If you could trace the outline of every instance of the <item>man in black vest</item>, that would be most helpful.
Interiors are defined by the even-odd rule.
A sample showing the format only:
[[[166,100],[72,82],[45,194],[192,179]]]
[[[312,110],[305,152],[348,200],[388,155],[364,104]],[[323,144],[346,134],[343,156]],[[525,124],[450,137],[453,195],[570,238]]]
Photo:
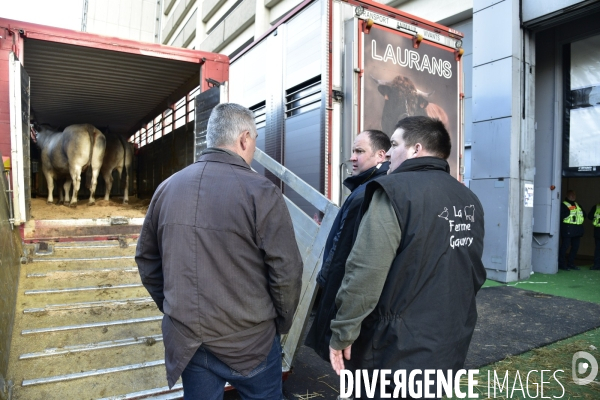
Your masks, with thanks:
[[[352,248],[353,238],[361,205],[363,201],[366,183],[380,176],[386,175],[390,164],[386,161],[386,154],[390,147],[390,138],[384,132],[377,130],[366,130],[357,135],[352,150],[352,176],[345,179],[343,183],[351,192],[338,213],[329,234],[324,251],[323,263],[316,280],[321,288],[321,296],[311,328],[308,333],[305,341],[306,345],[312,348],[325,360],[329,360],[329,344],[331,336],[330,322],[336,316],[335,298],[343,279],[346,260]]]
[[[427,369],[457,371],[463,367],[477,318],[475,296],[485,280],[486,274],[482,261],[484,229],[483,209],[477,196],[450,175],[447,161],[451,148],[450,136],[440,120],[417,116],[400,120],[391,139],[392,148],[386,153],[391,162],[388,174],[367,184],[356,241],[346,263],[345,277],[336,298],[337,314],[331,325],[330,357],[333,368],[338,373],[347,366],[353,373],[355,369],[405,371],[407,377],[413,372],[413,382],[421,382],[408,387],[408,397],[425,397],[425,390],[437,397],[435,383],[432,387],[422,373]],[[395,385],[392,378],[388,391]]]
[[[594,265],[589,269],[594,270],[600,270],[600,203],[599,203],[592,207],[588,214],[588,218],[591,220],[594,227],[595,250],[594,255]]]
[[[559,255],[558,268],[565,271],[572,270],[581,270],[574,264],[580,243],[580,240],[584,233],[584,229],[583,225],[584,219],[584,215],[582,207],[576,201],[576,193],[572,190],[568,190],[566,198],[561,205],[560,210],[561,226],[560,224],[561,243],[559,249]],[[566,254],[570,247],[568,258]]]

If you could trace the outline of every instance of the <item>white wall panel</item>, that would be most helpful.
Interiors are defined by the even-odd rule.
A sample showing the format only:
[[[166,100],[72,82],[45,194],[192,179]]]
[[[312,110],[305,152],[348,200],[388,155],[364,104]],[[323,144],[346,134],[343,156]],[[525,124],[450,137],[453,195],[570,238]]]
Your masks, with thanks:
[[[502,118],[511,116],[512,102],[513,90],[512,92],[513,70],[512,66],[513,58],[509,57],[502,60],[475,67],[473,69],[473,122],[484,121],[490,119]]]
[[[512,1],[504,1],[478,12],[476,21],[473,26],[473,65],[477,66],[497,60],[509,57],[513,54],[513,39],[512,35],[513,9]]]
[[[321,54],[323,48],[321,38],[321,15],[320,10],[321,6],[320,2],[315,2],[304,10],[297,16],[290,20],[287,24],[285,51],[285,59],[284,90],[303,82],[321,73]]]
[[[510,176],[511,148],[511,118],[503,118],[489,121],[485,121],[473,124],[472,139],[472,165],[471,178],[475,179],[502,178]]]
[[[264,63],[267,58],[267,47],[268,41],[265,40],[235,61],[230,67],[230,84],[229,89],[230,97],[230,101],[238,103],[248,107],[266,99],[266,71],[264,67]]]

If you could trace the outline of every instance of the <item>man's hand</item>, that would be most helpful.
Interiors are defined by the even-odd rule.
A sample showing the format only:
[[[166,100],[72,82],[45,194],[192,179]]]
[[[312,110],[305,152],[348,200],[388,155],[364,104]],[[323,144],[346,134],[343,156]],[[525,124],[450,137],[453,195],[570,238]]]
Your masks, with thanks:
[[[342,350],[338,350],[334,349],[330,346],[330,360],[331,364],[337,375],[340,375],[340,371],[345,368],[343,359],[350,360],[351,356],[351,345],[346,348]]]

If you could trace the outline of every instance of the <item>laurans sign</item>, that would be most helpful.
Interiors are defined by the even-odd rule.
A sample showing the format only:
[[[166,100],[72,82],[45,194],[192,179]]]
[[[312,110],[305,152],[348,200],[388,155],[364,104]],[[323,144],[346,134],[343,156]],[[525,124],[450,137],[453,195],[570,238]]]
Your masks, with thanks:
[[[398,121],[404,117],[424,115],[439,119],[446,125],[453,143],[460,143],[459,106],[459,63],[455,58],[454,50],[423,40],[418,48],[413,48],[413,36],[374,24],[368,34],[362,35],[362,58],[364,70],[363,79],[362,103],[370,106],[363,108],[363,129],[378,129],[391,136]],[[451,174],[458,179],[459,173],[459,146],[453,146],[449,161]]]
[[[436,74],[449,80],[452,76],[452,65],[449,61],[433,57],[430,58],[428,54],[421,55],[415,50],[404,48],[390,44],[382,43],[378,44],[376,40],[372,38],[371,52],[371,56],[373,60],[388,62],[398,66],[405,67],[432,74]]]

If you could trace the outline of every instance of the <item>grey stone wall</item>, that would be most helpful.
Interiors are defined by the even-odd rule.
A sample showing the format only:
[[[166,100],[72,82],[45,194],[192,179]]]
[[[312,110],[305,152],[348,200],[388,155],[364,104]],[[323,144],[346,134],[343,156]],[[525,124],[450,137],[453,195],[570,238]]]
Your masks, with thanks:
[[[0,398],[6,395],[6,383],[11,339],[15,313],[16,300],[20,269],[20,259],[22,252],[21,240],[17,228],[12,229],[9,220],[9,205],[8,201],[6,176],[4,168],[0,163]]]

